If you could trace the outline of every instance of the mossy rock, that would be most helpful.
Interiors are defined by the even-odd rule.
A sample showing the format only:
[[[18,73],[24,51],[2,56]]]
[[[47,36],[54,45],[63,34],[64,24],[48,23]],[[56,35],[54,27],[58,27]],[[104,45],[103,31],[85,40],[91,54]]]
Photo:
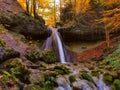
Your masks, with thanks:
[[[20,53],[11,48],[4,47],[0,47],[0,63],[5,62],[5,60],[12,59],[10,58],[15,58],[20,56]]]
[[[40,60],[40,54],[38,50],[36,50],[32,51],[27,52],[27,54],[25,55],[27,59],[28,59],[33,62],[38,62],[36,61]]]
[[[21,81],[25,83],[30,83],[29,78],[29,76],[30,72],[29,72],[27,67],[22,64],[22,60],[18,58],[14,58],[16,59],[12,59],[6,62],[6,64],[3,64],[7,67],[7,71],[11,74],[13,75]]]
[[[76,80],[75,76],[69,76],[69,81],[72,83],[76,81]]]
[[[36,62],[35,64],[41,67],[45,68],[49,65],[44,62],[40,61]]]
[[[94,81],[92,77],[88,74],[86,72],[82,72],[80,73],[82,78],[87,80],[93,83],[94,83]]]
[[[35,84],[37,84],[42,85],[45,80],[44,75],[42,72],[35,72],[37,73],[32,73],[29,75],[29,79],[30,83]]]
[[[68,68],[63,65],[59,65],[61,66],[56,66],[54,67],[55,71],[58,75],[60,74],[64,75],[65,74],[69,74],[70,72]]]
[[[45,81],[43,85],[43,88],[45,88],[45,90],[53,90],[53,89],[55,85],[55,77],[53,76],[45,76]]]
[[[94,69],[96,70],[92,70],[91,74],[94,76],[98,76],[103,73],[100,69]]]
[[[43,51],[42,50],[41,56],[44,62],[49,63],[47,64],[51,64],[57,62],[57,58],[55,52],[52,50],[48,49]]]
[[[103,79],[105,83],[109,85],[110,83],[111,85],[113,81],[113,77],[109,74],[107,73],[103,75]]]
[[[115,89],[116,90],[120,90],[120,80],[119,79],[115,79],[113,83],[113,85]]]

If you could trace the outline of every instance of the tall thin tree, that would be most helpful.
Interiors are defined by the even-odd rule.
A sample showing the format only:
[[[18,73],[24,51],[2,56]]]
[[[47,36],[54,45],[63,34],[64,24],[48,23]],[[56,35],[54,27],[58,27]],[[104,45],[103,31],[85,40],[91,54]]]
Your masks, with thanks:
[[[54,26],[56,23],[56,1],[54,0]]]

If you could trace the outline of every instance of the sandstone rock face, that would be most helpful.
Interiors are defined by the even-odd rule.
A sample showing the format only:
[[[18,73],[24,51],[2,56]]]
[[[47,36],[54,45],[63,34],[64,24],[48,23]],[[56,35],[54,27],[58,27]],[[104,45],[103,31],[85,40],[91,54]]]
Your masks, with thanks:
[[[16,51],[20,53],[21,55],[25,55],[26,51],[27,47],[28,48],[27,44],[24,43],[15,37],[11,34],[10,33],[6,33],[4,34],[0,34],[0,38],[1,38],[5,41],[7,49],[8,48],[12,48]]]
[[[45,23],[43,19],[40,17],[37,19],[35,19],[27,14],[28,13],[24,11],[17,1],[18,0],[1,0],[0,3],[0,23],[1,23],[9,30],[17,32],[22,34],[26,36],[26,37],[28,36],[33,38],[34,39],[43,39],[47,37],[48,35],[46,29]]]

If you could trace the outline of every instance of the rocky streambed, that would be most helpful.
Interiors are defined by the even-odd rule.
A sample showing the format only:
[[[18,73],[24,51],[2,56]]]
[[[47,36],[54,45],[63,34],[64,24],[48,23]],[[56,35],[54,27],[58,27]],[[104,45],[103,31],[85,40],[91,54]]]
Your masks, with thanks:
[[[87,62],[83,63],[82,61],[80,64],[80,62],[73,64],[68,63],[64,64],[57,63],[55,64],[47,64],[43,62],[39,61],[35,63],[30,62],[29,60],[18,58],[12,58],[14,59],[10,59],[5,62],[1,64],[0,71],[0,89],[5,90],[18,90],[16,89],[25,90],[119,90],[120,88],[120,71],[118,70],[110,70],[106,68],[105,70],[104,65],[98,65],[99,62]]]

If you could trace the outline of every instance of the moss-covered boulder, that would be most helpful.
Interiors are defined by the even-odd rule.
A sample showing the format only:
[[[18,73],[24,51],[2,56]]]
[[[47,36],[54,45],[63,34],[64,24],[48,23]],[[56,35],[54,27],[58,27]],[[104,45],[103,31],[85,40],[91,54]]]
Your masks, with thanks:
[[[19,55],[21,54],[13,49],[4,47],[0,47],[0,63],[4,62],[5,60],[17,57],[21,56]]]
[[[93,83],[94,83],[94,81],[92,77],[90,75],[83,71],[84,72],[80,72],[80,76],[84,79],[89,81]]]
[[[42,85],[45,81],[44,75],[42,71],[41,73],[39,70],[31,70],[34,72],[31,72],[29,76],[30,76],[29,79],[30,83],[35,84],[37,84]]]
[[[49,64],[57,62],[57,58],[55,52],[52,50],[49,49],[42,51],[41,56],[44,62],[48,63]]]
[[[72,84],[75,80],[76,82],[76,80],[75,76],[69,76],[69,80]]]
[[[60,73],[62,75],[71,73],[70,72],[70,70],[66,67],[63,65],[58,65],[60,66],[56,66],[55,65],[54,70],[58,76]]]
[[[2,64],[5,68],[6,66],[6,71],[19,80],[25,83],[30,83],[29,79],[29,75],[30,73],[27,67],[22,63],[22,59],[18,58],[16,58],[8,60]]]
[[[40,17],[38,15],[36,19],[29,15],[21,6],[17,1],[18,0],[3,0],[1,1],[0,2],[0,23],[2,23],[5,27],[6,28],[9,30],[17,32],[22,34],[26,37],[32,37],[34,39],[46,39],[44,38],[48,37],[48,35],[46,30],[45,21]],[[6,8],[3,7],[5,6]]]
[[[33,50],[35,51],[27,51],[26,55],[25,55],[27,59],[33,62],[36,62],[40,60],[41,59],[40,54],[41,53],[37,50]]]

